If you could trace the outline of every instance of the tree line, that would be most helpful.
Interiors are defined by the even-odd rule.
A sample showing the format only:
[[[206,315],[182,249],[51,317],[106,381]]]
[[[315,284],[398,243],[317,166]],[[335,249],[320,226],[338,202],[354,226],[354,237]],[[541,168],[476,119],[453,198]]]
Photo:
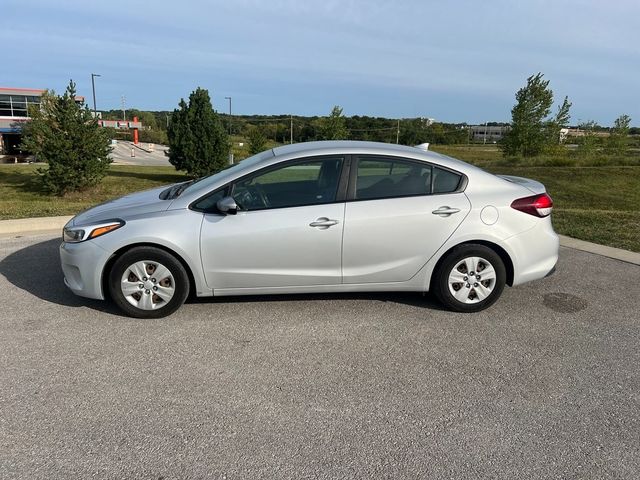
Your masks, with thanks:
[[[232,116],[219,114],[214,110],[208,90],[196,88],[186,101],[182,98],[173,112],[128,110],[129,118],[136,116],[147,128],[140,131],[141,141],[155,141],[169,145],[169,162],[177,169],[197,177],[217,172],[226,167],[233,139],[238,136],[246,141],[252,154],[264,150],[268,139],[281,143],[321,140],[351,139],[415,145],[427,142],[438,144],[461,144],[470,142],[468,124],[448,124],[421,118],[395,120],[379,117],[357,116],[346,117],[340,106],[335,106],[326,117],[280,116]],[[101,128],[85,103],[75,101],[75,84],[71,81],[62,97],[48,91],[43,95],[40,107],[32,111],[23,131],[23,149],[35,154],[49,165],[38,169],[43,188],[52,194],[61,195],[96,185],[106,174],[109,165],[110,139],[127,133]],[[543,154],[566,155],[562,131],[569,126],[571,103],[566,96],[552,115],[554,97],[548,81],[539,73],[529,77],[525,86],[518,90],[508,131],[500,143],[504,156],[510,158],[531,157]],[[611,155],[626,155],[630,134],[639,133],[630,127],[631,117],[620,114],[605,136],[600,135],[602,128],[592,121],[582,123],[577,153],[592,156],[595,152]],[[120,110],[103,111],[103,119],[122,119]]]
[[[344,116],[340,107],[336,106],[328,116],[270,115],[229,115],[221,112],[217,113],[225,130],[231,132],[232,136],[248,138],[253,130],[258,130],[266,139],[279,143],[288,143],[291,139],[291,127],[293,127],[293,142],[302,142],[328,139],[326,123],[335,122],[334,117],[337,108],[344,119],[344,131],[335,139],[346,139],[395,143],[397,139],[400,144],[418,144],[427,142],[437,144],[461,144],[470,141],[466,123],[454,123],[432,122],[424,118],[406,118],[398,120],[389,118],[353,115],[349,117]],[[135,109],[126,110],[126,120],[131,120],[136,115],[145,127],[140,133],[141,141],[166,144],[169,140],[166,136],[173,112],[165,111],[142,111]],[[102,118],[106,120],[123,120],[123,110],[102,111]],[[114,135],[125,139],[129,133],[122,132]]]

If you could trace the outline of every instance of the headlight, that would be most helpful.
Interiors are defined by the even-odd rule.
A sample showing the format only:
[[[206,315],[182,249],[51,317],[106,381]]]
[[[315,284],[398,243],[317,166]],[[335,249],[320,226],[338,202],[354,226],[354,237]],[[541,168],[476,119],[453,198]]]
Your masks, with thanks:
[[[113,231],[123,226],[125,222],[121,220],[115,220],[94,225],[78,227],[65,227],[63,230],[63,242],[76,243],[95,238]]]

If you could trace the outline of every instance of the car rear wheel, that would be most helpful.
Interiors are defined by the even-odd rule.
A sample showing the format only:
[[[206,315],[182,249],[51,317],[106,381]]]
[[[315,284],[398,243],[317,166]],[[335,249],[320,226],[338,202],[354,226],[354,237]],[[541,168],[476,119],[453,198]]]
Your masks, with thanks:
[[[189,278],[182,264],[172,255],[160,249],[152,247],[135,247],[118,258],[114,263],[109,276],[109,291],[113,300],[127,315],[137,318],[159,318],[169,315],[177,310],[185,301],[189,292]]]
[[[495,303],[503,291],[506,279],[506,272],[504,263],[499,255],[494,251],[486,246],[474,244],[464,244],[452,250],[439,266],[433,277],[432,287],[435,295],[446,307],[454,311],[463,312],[476,312],[484,309]]]

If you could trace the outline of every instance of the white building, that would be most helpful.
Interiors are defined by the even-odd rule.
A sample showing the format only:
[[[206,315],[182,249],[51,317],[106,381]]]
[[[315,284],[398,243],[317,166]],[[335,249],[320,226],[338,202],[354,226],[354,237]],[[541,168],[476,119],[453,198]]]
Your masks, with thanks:
[[[470,131],[471,141],[475,143],[495,143],[501,140],[509,129],[509,126],[497,126],[477,125],[469,126]]]

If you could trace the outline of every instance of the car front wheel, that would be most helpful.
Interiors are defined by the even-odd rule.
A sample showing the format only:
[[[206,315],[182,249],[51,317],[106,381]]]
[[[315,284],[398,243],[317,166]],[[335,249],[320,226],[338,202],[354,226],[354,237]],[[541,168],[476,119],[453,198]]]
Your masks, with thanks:
[[[495,303],[503,291],[506,279],[506,272],[504,263],[499,255],[494,251],[486,246],[474,244],[464,244],[451,251],[435,272],[432,287],[437,298],[449,309],[460,312],[476,312],[484,309]]]
[[[122,255],[114,263],[109,276],[109,291],[113,300],[127,315],[137,318],[159,318],[169,315],[177,310],[185,301],[189,292],[189,278],[183,266],[175,257],[161,249],[150,247],[135,247]]]

